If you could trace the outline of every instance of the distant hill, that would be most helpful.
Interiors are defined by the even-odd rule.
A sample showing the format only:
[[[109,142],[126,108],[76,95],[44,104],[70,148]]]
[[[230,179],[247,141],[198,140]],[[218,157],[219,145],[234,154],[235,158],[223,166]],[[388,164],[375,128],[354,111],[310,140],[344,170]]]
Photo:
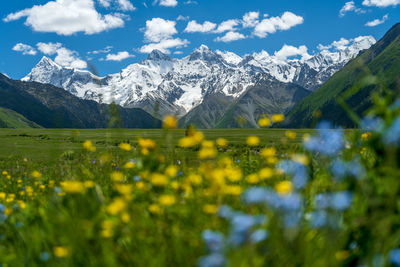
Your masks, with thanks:
[[[0,128],[41,128],[39,125],[31,121],[30,121],[20,114],[12,110],[0,107]]]
[[[356,114],[361,116],[371,107],[372,103],[371,97],[373,92],[382,93],[384,89],[389,89],[400,97],[400,23],[394,26],[388,31],[384,37],[369,49],[363,52],[356,58],[350,61],[343,69],[338,72],[319,89],[302,100],[290,113],[287,120],[287,127],[296,128],[304,128],[313,127],[316,120],[313,115],[317,113],[321,115],[320,120],[328,120],[337,125],[348,127],[355,127],[354,122],[352,122],[347,114],[337,101],[339,96]]]
[[[115,105],[99,104],[95,101],[83,100],[69,93],[63,89],[48,84],[44,84],[33,82],[25,82],[12,80],[1,74],[0,75],[0,107],[12,110],[20,114],[28,120],[46,128],[106,128],[110,126],[110,121],[113,120],[112,126],[116,127],[131,128],[152,128],[162,126],[160,121],[141,109],[131,108],[125,108]]]

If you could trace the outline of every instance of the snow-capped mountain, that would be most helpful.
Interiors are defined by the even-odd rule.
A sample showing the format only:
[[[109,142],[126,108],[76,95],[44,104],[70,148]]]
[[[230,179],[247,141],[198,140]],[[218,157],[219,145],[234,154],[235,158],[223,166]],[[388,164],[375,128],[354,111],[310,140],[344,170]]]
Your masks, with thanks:
[[[325,50],[307,59],[297,59],[283,60],[271,55],[264,51],[241,57],[231,52],[213,51],[203,45],[188,56],[181,59],[172,58],[156,50],[149,54],[147,58],[141,62],[130,65],[118,73],[109,75],[105,77],[98,77],[91,72],[62,67],[45,56],[23,80],[44,83],[49,83],[62,88],[81,98],[93,100],[102,103],[108,103],[115,102],[125,107],[138,107],[152,113],[156,110],[159,117],[171,113],[183,116],[201,103],[205,97],[215,94],[222,94],[232,99],[236,99],[245,93],[247,88],[256,84],[259,74],[266,74],[282,83],[295,83],[309,90],[315,90],[361,51],[368,48],[377,41],[372,37],[361,37],[355,39],[352,45],[332,51]]]

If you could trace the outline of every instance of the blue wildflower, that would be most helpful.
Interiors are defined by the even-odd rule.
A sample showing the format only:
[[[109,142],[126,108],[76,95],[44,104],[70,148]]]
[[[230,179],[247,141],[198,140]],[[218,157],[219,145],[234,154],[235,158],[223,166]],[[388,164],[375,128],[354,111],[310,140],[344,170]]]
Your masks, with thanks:
[[[247,189],[242,195],[244,202],[246,202],[248,204],[260,204],[265,203],[267,194],[268,194],[268,190],[266,188],[258,187],[254,187]]]
[[[354,158],[351,162],[346,162],[341,159],[336,159],[332,162],[331,167],[332,174],[333,174],[336,179],[340,181],[347,177],[353,177],[357,179],[361,179],[365,177],[366,175],[366,171],[361,162],[359,158]]]
[[[315,211],[317,212],[312,212],[308,214],[308,218],[310,221],[311,226],[314,228],[319,228],[324,227],[327,223],[328,219],[328,215],[326,211]]]
[[[290,212],[284,215],[284,222],[286,227],[289,228],[295,228],[299,223],[302,217],[302,213],[300,212]]]
[[[333,127],[330,123],[326,122],[322,122],[317,127],[318,131],[318,135],[312,137],[308,140],[304,142],[304,147],[308,150],[315,153],[320,153],[327,156],[332,156],[336,155],[343,150],[344,146],[343,135],[343,131],[341,128],[337,129],[333,129]]]
[[[206,230],[202,233],[202,237],[207,246],[208,250],[212,252],[218,252],[222,250],[223,249],[224,241],[224,236],[219,232],[215,232],[210,230]]]
[[[393,265],[398,266],[400,266],[400,249],[396,248],[398,249],[393,249],[389,254],[390,261]]]
[[[280,169],[285,173],[293,177],[292,181],[294,185],[297,189],[301,189],[305,187],[307,183],[308,179],[308,172],[306,166],[305,166],[300,163],[288,160],[286,160],[280,162],[277,167]]]
[[[0,204],[0,213],[3,213],[5,210],[5,206],[2,204]]]
[[[251,234],[250,238],[250,242],[255,244],[258,243],[259,243],[267,239],[269,235],[268,231],[264,229],[258,229]]]
[[[234,214],[233,210],[228,206],[227,205],[223,205],[219,207],[218,211],[218,215],[222,218],[226,219],[230,219]]]
[[[400,118],[396,118],[388,130],[384,133],[383,138],[383,142],[387,145],[398,145],[400,142]]]
[[[198,262],[199,267],[221,267],[225,265],[225,260],[224,256],[218,253],[214,253],[200,258],[199,263]]]
[[[325,209],[329,208],[330,204],[331,196],[329,194],[323,193],[322,194],[318,194],[315,199],[316,208],[319,209]]]
[[[40,259],[45,262],[46,262],[50,259],[51,255],[49,252],[45,251],[43,252],[41,252],[40,255]]]
[[[332,194],[331,199],[331,208],[332,208],[339,211],[343,211],[349,208],[351,204],[353,196],[351,195],[353,194],[347,191],[340,191],[342,192],[337,192]]]
[[[385,124],[383,120],[381,118],[375,117],[366,117],[362,119],[360,126],[361,129],[365,131],[381,133],[383,132]]]

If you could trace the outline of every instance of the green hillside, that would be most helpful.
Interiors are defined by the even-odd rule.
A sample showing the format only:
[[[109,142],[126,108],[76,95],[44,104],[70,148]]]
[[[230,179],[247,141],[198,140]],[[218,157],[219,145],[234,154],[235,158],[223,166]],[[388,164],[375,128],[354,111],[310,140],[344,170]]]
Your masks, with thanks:
[[[350,119],[348,114],[339,103],[340,99],[344,101],[345,105],[361,117],[371,106],[373,93],[382,94],[387,88],[398,96],[400,92],[400,23],[393,26],[382,39],[369,49],[365,51],[356,58],[348,63],[342,70],[337,73],[318,90],[302,100],[290,113],[288,117],[287,127],[300,128],[313,127],[318,120],[328,120],[337,125],[348,127],[355,127],[354,122]],[[318,119],[314,117],[318,113]]]
[[[20,114],[12,110],[0,107],[0,128],[42,128],[37,124],[31,121],[30,121]]]

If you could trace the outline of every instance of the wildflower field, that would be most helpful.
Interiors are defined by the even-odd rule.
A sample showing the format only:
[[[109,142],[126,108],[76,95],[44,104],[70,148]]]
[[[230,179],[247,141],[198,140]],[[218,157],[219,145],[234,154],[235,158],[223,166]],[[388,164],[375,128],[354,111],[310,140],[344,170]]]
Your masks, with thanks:
[[[371,115],[359,121],[360,130],[344,130],[334,127],[327,122],[319,123],[316,130],[282,130],[278,129],[186,131],[177,129],[174,117],[165,117],[163,130],[0,130],[0,266],[280,266],[400,266],[400,224],[399,177],[400,105],[388,106],[384,103],[372,110]],[[260,126],[269,126],[271,121],[280,122],[283,117],[274,116],[259,120]]]

